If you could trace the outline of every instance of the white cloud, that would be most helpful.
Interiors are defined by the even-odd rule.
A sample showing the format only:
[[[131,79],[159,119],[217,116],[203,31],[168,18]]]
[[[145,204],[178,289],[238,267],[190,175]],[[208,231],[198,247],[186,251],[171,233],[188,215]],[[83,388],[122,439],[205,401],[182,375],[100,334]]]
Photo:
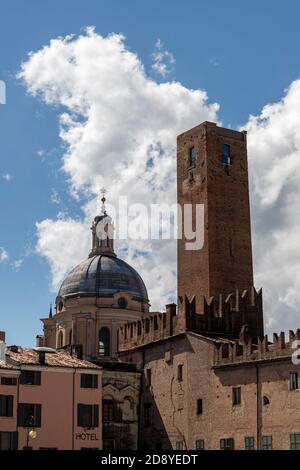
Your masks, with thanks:
[[[173,68],[175,63],[175,59],[172,53],[165,49],[163,42],[158,38],[155,45],[155,50],[152,55],[153,61],[152,67],[153,71],[164,78],[171,72]]]
[[[14,261],[12,264],[13,269],[17,271],[20,269],[24,261],[24,259],[22,258],[19,259]]]
[[[9,257],[9,255],[7,251],[2,247],[0,247],[0,263],[4,263],[8,261]]]
[[[5,181],[10,182],[13,178],[13,176],[11,174],[7,173],[5,174],[3,174],[2,177]]]
[[[89,226],[88,222],[76,221],[70,218],[63,218],[56,220],[47,219],[37,224],[38,237],[38,241],[36,249],[37,253],[44,257],[48,260],[51,269],[52,277],[52,285],[54,289],[57,289],[65,273],[70,271],[78,262],[86,258],[88,254],[90,246],[89,233]]]
[[[53,204],[58,204],[58,206],[61,202],[61,199],[58,192],[55,188],[52,188],[51,192],[50,201]]]
[[[19,258],[11,262],[11,268],[16,271],[19,271],[23,264],[25,260],[35,252],[35,249],[32,248],[31,244],[26,244],[23,249],[23,252]]]
[[[254,242],[254,252],[256,279],[256,285],[263,286],[265,302],[265,314],[269,330],[276,330],[300,327],[299,305],[300,301],[300,245],[299,241],[300,225],[300,80],[296,80],[290,86],[282,99],[278,102],[266,105],[258,116],[251,116],[246,126],[248,133],[249,167],[250,167]]]
[[[103,185],[109,190],[109,201],[114,204],[119,195],[128,195],[130,202],[174,202],[176,197],[175,172],[175,135],[205,120],[216,121],[218,104],[208,104],[206,92],[199,90],[190,90],[178,82],[158,83],[148,77],[137,55],[127,49],[122,35],[113,34],[103,38],[89,28],[86,34],[76,37],[57,38],[37,52],[31,54],[23,65],[20,75],[30,93],[39,96],[50,105],[60,105],[60,136],[67,149],[63,157],[63,168],[66,173],[72,193],[96,194]],[[46,257],[51,267],[53,288],[57,288],[63,276],[78,262],[86,257],[90,247],[90,222],[96,211],[96,200],[83,207],[85,216],[83,221],[75,221],[63,215],[56,220],[45,220],[37,224],[38,241],[37,250],[39,254]],[[150,243],[139,241],[119,245],[119,252],[143,275],[154,308],[162,308],[168,301],[176,286],[174,274],[176,264],[174,244],[165,242]]]
[[[220,60],[216,58],[211,58],[209,61],[210,65],[212,65],[214,67],[219,67],[220,65]]]
[[[43,157],[45,154],[45,150],[43,149],[38,149],[36,153],[38,157]]]
[[[96,194],[103,185],[109,190],[108,199],[114,204],[118,195],[129,195],[129,202],[173,202],[175,198],[175,135],[205,120],[217,121],[218,106],[207,102],[206,93],[201,90],[191,90],[176,82],[159,84],[147,76],[137,56],[126,48],[123,37],[115,34],[104,38],[91,30],[79,37],[52,40],[50,45],[31,55],[23,65],[21,75],[29,91],[34,95],[39,95],[48,105],[60,105],[61,138],[67,149],[62,164],[73,194]],[[300,164],[300,81],[295,81],[280,102],[267,105],[257,117],[251,116],[247,122],[251,184],[254,251],[256,278],[256,285],[264,287],[265,313],[270,331],[298,327],[298,308],[300,297],[300,254],[298,236],[300,232]],[[51,268],[53,287],[56,289],[65,273],[87,256],[90,246],[89,226],[97,205],[95,198],[83,207],[84,220],[74,220],[62,213],[54,220],[45,220],[37,224],[38,241],[37,252],[48,260]],[[154,309],[161,309],[171,298],[176,285],[176,266],[174,242],[140,242],[119,243],[118,249],[119,255],[135,266],[145,280]]]

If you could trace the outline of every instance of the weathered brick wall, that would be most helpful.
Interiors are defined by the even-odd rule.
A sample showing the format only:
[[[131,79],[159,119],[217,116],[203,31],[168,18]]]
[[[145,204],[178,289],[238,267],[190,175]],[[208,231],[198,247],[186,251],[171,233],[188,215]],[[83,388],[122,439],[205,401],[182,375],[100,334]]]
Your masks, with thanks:
[[[290,434],[300,432],[300,392],[289,390],[289,371],[297,371],[300,375],[300,366],[293,365],[290,356],[273,356],[273,362],[264,363],[265,358],[261,352],[246,363],[229,362],[215,368],[217,342],[226,340],[215,340],[193,333],[187,333],[163,341],[120,354],[122,359],[135,361],[144,371],[144,381],[141,411],[141,430],[142,444],[145,449],[157,449],[161,445],[163,449],[175,448],[178,441],[182,441],[187,449],[195,449],[196,440],[201,439],[205,440],[205,449],[219,449],[221,438],[234,438],[235,449],[244,449],[246,437],[255,437],[255,447],[263,435],[273,435],[273,449],[290,449]],[[151,404],[151,426],[144,428],[144,406],[147,402]],[[241,405],[233,406],[232,399],[233,387],[241,387]],[[203,411],[202,415],[197,414],[197,399],[202,399]],[[178,364],[183,366],[182,382],[178,381]],[[151,369],[151,386],[147,384],[147,369]],[[266,395],[271,403],[263,406],[263,398]],[[279,348],[278,343],[274,348]]]
[[[213,123],[206,122],[177,137],[177,171],[178,201],[180,205],[191,203],[205,204],[205,234],[204,247],[197,251],[186,251],[185,246],[185,240],[178,240],[178,295],[183,298],[186,294],[189,298],[196,295],[199,306],[203,297],[217,296],[222,293],[228,294],[237,288],[241,290],[249,288],[253,282],[248,176],[246,134],[218,127]],[[221,147],[222,143],[229,144],[231,149],[232,164],[227,169],[221,162]],[[188,168],[188,160],[189,150],[193,145],[196,150],[196,168]]]

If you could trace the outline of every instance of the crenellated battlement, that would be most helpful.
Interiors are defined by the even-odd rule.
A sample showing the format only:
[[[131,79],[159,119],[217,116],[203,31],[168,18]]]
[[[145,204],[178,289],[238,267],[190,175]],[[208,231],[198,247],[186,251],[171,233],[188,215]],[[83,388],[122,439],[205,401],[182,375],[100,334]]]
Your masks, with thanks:
[[[157,312],[149,315],[136,322],[130,322],[120,327],[118,331],[119,351],[123,351],[159,340],[187,331],[193,331],[197,333],[221,336],[237,339],[243,326],[247,324],[247,333],[253,340],[264,335],[263,334],[262,291],[256,291],[254,287],[242,292],[237,291],[225,297],[221,295],[216,299],[212,297],[208,300],[204,298],[202,305],[197,306],[195,296],[191,301],[185,296],[184,306],[182,301],[178,312],[175,304],[170,304],[166,306],[166,311],[161,313]]]
[[[236,365],[240,363],[247,363],[256,361],[273,360],[287,357],[291,358],[296,349],[294,342],[300,339],[300,328],[295,332],[290,330],[289,333],[288,340],[284,332],[278,334],[274,333],[272,343],[269,339],[267,334],[263,337],[258,337],[255,342],[249,337],[246,326],[244,326],[241,331],[238,339],[233,341],[215,340],[215,353],[214,362],[216,366]]]
[[[221,295],[217,298],[212,297],[208,299],[203,298],[203,303],[200,305],[196,305],[196,298],[194,297],[190,300],[185,296],[184,310],[186,322],[186,329],[191,331],[230,335],[238,337],[243,325],[247,325],[247,330],[249,335],[253,340],[264,335],[263,324],[263,313],[262,290],[257,290],[252,286],[249,290],[245,290],[241,292],[238,290],[226,296]]]
[[[153,342],[172,336],[177,332],[177,318],[176,311],[177,309],[175,304],[166,305],[166,311],[161,313],[157,312],[150,314],[138,321],[126,323],[118,329],[118,347],[119,351],[122,351]]]

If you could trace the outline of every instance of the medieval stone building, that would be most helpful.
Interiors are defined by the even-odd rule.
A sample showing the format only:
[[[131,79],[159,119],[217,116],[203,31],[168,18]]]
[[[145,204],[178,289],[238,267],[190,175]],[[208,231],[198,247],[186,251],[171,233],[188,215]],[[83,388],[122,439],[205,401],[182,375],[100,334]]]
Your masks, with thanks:
[[[246,133],[222,128],[213,123],[206,122],[178,136],[177,145],[177,184],[179,204],[204,204],[204,246],[198,250],[187,250],[184,239],[178,240],[178,304],[167,305],[164,313],[149,312],[149,302],[146,288],[137,271],[115,256],[112,237],[101,238],[97,235],[102,225],[109,234],[112,222],[105,212],[94,219],[92,228],[93,244],[89,258],[76,267],[64,281],[56,300],[56,314],[44,320],[44,336],[39,338],[41,345],[63,349],[103,367],[103,426],[104,448],[161,450],[174,449],[300,449],[300,397],[298,387],[299,366],[292,363],[293,341],[300,338],[300,330],[286,338],[283,333],[274,336],[272,342],[264,335],[262,293],[253,287],[253,277]]]

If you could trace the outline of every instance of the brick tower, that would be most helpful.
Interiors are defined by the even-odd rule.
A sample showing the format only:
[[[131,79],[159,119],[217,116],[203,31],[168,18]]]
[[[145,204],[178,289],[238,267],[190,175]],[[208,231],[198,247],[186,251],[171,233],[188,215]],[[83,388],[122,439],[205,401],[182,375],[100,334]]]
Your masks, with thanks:
[[[241,292],[253,285],[253,274],[250,217],[246,133],[222,128],[211,122],[205,122],[177,137],[177,175],[178,203],[182,206],[186,204],[195,204],[204,204],[204,245],[202,249],[195,251],[187,251],[185,247],[186,239],[178,240],[178,286],[179,306],[184,303],[185,295],[189,299],[196,298],[198,314],[203,306],[203,297],[209,299],[212,295],[217,299],[221,293],[225,296],[237,290]]]

